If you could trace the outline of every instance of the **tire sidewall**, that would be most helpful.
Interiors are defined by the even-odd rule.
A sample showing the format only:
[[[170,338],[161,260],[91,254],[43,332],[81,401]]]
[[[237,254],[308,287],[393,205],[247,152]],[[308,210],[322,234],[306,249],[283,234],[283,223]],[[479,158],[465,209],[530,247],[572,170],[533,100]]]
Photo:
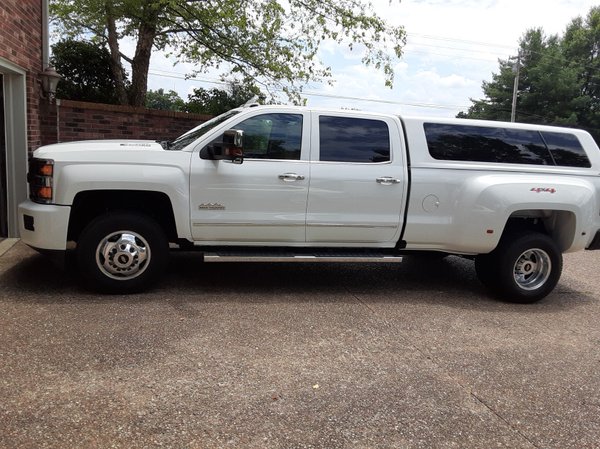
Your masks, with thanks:
[[[521,236],[507,237],[495,252],[497,275],[495,285],[504,299],[511,302],[528,303],[537,301],[548,295],[555,287],[560,279],[562,268],[562,254],[553,240],[545,234],[537,233],[529,233]],[[514,268],[517,261],[524,252],[531,249],[541,249],[550,257],[551,267],[547,280],[540,286],[533,290],[527,290],[523,288],[514,280]]]
[[[150,217],[139,214],[112,212],[99,217],[92,221],[80,235],[77,248],[77,258],[80,272],[89,287],[104,293],[131,293],[144,290],[155,284],[160,277],[166,266],[168,257],[168,243],[164,233],[159,224]],[[134,278],[128,279],[115,279],[108,276],[99,268],[96,259],[96,252],[101,241],[111,234],[118,231],[132,231],[143,237],[146,241],[150,250],[150,259],[144,271]]]

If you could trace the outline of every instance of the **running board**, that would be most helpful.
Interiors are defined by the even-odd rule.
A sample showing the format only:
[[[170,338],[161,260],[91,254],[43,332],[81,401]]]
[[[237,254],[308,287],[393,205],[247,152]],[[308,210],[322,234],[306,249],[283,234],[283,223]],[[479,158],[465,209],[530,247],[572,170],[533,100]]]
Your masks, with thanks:
[[[204,262],[300,262],[323,263],[355,263],[359,262],[378,263],[397,263],[402,262],[402,257],[398,256],[382,255],[328,255],[292,254],[288,255],[276,254],[262,254],[250,253],[246,254],[216,253],[204,253]]]

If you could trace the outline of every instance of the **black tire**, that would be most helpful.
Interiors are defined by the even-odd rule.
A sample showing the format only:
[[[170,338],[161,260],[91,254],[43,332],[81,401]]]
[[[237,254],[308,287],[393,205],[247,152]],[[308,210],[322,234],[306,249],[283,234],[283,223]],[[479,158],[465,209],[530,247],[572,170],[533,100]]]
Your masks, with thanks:
[[[410,257],[420,261],[427,262],[440,262],[447,258],[450,254],[442,252],[432,251],[424,251],[422,252],[415,252],[410,254]]]
[[[490,290],[493,291],[498,289],[497,282],[496,269],[494,265],[494,254],[483,254],[475,257],[475,268],[477,276],[484,286]]]
[[[123,212],[111,212],[96,218],[87,225],[80,235],[77,247],[77,259],[80,271],[88,287],[104,293],[131,293],[146,290],[157,282],[166,268],[169,251],[168,242],[162,229],[156,221],[145,215]]]
[[[547,235],[536,232],[528,232],[521,235],[512,234],[504,237],[498,246],[492,253],[476,256],[475,266],[478,277],[483,284],[494,294],[505,301],[517,303],[531,303],[541,300],[554,289],[560,278],[562,270],[562,254],[553,240]]]

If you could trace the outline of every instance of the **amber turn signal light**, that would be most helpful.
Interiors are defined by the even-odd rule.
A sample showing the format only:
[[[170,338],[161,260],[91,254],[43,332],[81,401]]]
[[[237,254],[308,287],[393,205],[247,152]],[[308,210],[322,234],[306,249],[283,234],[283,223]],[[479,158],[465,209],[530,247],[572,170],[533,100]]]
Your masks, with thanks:
[[[37,198],[45,200],[51,200],[52,198],[52,187],[41,187],[37,189]]]
[[[53,165],[51,164],[42,164],[44,165],[40,165],[38,169],[38,174],[44,176],[52,176],[53,174]]]

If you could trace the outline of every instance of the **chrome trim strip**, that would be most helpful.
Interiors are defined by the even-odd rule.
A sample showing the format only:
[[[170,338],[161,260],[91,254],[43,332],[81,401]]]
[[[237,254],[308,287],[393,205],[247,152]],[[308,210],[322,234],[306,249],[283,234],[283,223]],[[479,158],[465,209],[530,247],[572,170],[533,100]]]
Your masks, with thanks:
[[[274,247],[279,246],[284,243],[287,244],[293,243],[304,244],[304,240],[293,240],[291,241],[287,239],[266,239],[262,238],[258,242],[256,238],[237,238],[233,239],[230,237],[217,238],[213,237],[208,237],[206,238],[198,238],[194,239],[194,243],[200,245],[205,245],[209,242],[215,242],[221,245],[224,241],[228,246],[235,245],[253,243],[257,243],[257,247],[258,246],[271,243],[277,243]]]
[[[222,263],[227,262],[284,262],[299,263],[303,262],[320,263],[354,263],[359,262],[382,263],[398,263],[402,262],[402,257],[391,256],[373,257],[350,257],[344,256],[338,257],[334,256],[326,257],[322,257],[306,255],[282,257],[272,256],[222,256],[212,253],[204,253],[204,261],[213,263],[218,262]]]
[[[387,228],[392,228],[394,229],[398,227],[398,225],[378,225],[378,226],[366,224],[352,224],[330,223],[313,223],[315,224],[309,223],[311,224],[307,224],[307,227],[334,227],[357,228],[380,229]]]
[[[243,226],[262,227],[292,227],[305,226],[305,223],[253,223],[247,222],[225,223],[216,222],[212,223],[196,222],[192,224],[195,227],[205,227],[209,226],[228,227],[239,227]],[[380,225],[378,226],[366,224],[353,224],[331,223],[317,223],[313,224],[306,224],[307,227],[332,227],[355,228],[378,229],[394,229],[398,228],[398,225]]]
[[[303,223],[249,223],[242,222],[230,223],[220,223],[216,222],[212,223],[196,222],[192,224],[195,227],[211,226],[226,227],[252,226],[255,227],[297,227],[299,226],[302,227],[306,225]]]

